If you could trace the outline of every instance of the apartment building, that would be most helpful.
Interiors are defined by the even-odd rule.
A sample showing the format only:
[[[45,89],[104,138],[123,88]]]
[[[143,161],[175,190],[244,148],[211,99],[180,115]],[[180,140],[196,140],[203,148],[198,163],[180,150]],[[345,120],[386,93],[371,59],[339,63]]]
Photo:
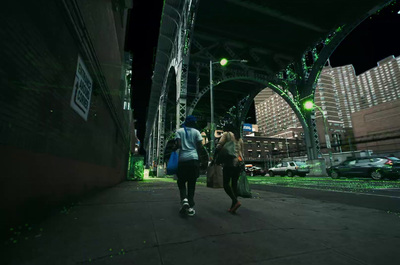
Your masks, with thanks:
[[[357,76],[353,65],[348,65],[337,67],[326,66],[321,72],[316,88],[314,100],[319,109],[316,109],[316,121],[321,147],[326,146],[325,136],[326,130],[334,147],[335,151],[346,151],[341,149],[350,139],[346,138],[353,138],[352,131],[354,118],[353,114],[371,107],[398,99],[400,99],[400,57],[389,56],[377,63],[377,67],[371,69]],[[300,123],[296,116],[289,106],[278,94],[274,93],[268,97],[264,97],[268,93],[264,93],[262,98],[257,97],[255,101],[256,119],[261,135],[272,137],[277,137],[288,134],[294,128],[301,128]],[[268,87],[266,90],[272,91]],[[350,149],[350,144],[346,147]]]

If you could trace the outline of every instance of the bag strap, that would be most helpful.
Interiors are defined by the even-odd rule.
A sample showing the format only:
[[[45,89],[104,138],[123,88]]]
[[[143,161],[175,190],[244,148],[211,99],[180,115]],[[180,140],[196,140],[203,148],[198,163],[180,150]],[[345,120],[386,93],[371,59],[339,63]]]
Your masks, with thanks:
[[[227,132],[227,133],[229,137],[229,141],[231,141],[231,137],[230,132]]]
[[[234,137],[234,140],[232,140],[232,138],[231,133],[234,134],[231,132],[228,132],[229,137],[229,141],[232,141],[234,145],[234,150],[236,154],[239,154],[238,148],[241,148],[239,147],[239,143]],[[239,161],[241,161],[240,159],[244,160],[242,158],[238,158],[241,156],[239,155],[237,156],[235,157],[237,157]]]

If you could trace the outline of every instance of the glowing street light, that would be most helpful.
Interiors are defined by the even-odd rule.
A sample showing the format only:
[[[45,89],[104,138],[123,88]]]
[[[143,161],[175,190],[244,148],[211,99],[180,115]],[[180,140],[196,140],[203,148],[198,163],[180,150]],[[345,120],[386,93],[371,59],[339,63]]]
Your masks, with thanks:
[[[219,63],[220,63],[221,66],[223,66],[227,65],[228,61],[226,58],[222,58],[224,59],[221,59]]]
[[[304,109],[309,110],[315,109],[314,108],[314,102],[310,100],[309,100],[305,102],[304,101],[303,107],[304,105]]]

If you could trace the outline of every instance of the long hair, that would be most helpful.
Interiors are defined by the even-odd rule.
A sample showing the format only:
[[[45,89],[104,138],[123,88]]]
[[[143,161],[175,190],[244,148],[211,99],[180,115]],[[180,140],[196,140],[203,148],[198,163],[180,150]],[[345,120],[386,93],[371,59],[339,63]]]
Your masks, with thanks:
[[[236,140],[239,140],[240,138],[240,132],[233,124],[229,123],[224,126],[224,131],[227,132],[231,132],[233,133]]]

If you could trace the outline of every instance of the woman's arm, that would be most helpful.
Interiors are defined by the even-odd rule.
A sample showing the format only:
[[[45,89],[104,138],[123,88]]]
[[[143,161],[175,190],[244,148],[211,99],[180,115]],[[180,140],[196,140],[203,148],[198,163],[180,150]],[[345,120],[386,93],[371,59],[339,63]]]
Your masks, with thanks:
[[[227,136],[227,132],[224,132],[219,141],[218,142],[217,146],[216,147],[216,152],[218,149],[218,151],[223,147],[227,140],[226,141]]]
[[[224,132],[219,141],[214,152],[215,152],[214,155],[213,159],[215,158],[218,153],[222,148],[226,142],[227,140],[226,141],[227,136],[227,132]]]

